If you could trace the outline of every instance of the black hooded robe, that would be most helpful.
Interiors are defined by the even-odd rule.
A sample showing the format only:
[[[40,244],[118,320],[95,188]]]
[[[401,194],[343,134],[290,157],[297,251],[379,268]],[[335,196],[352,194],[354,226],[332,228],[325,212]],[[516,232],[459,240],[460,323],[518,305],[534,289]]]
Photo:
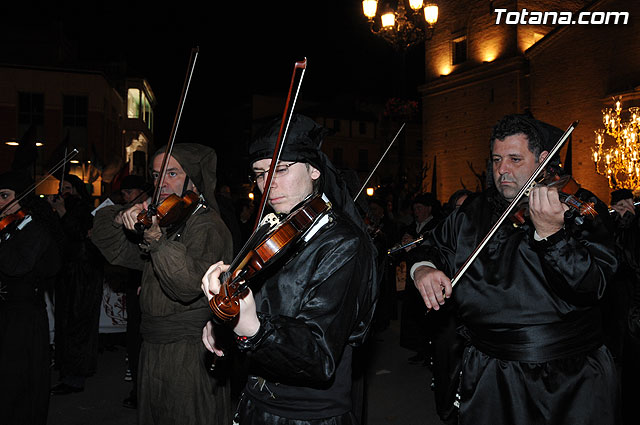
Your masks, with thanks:
[[[459,423],[463,425],[564,424],[617,424],[617,379],[612,356],[604,345],[599,304],[607,283],[617,267],[613,238],[605,219],[608,215],[606,207],[590,193],[581,190],[578,196],[596,203],[599,216],[580,226],[568,219],[564,229],[544,241],[535,241],[531,224],[514,227],[510,221],[503,223],[454,289],[452,301],[456,303],[463,326],[461,330],[468,342],[462,361]],[[495,188],[471,198],[435,228],[425,244],[430,249],[425,258],[449,276],[453,276],[487,233],[504,208]]]
[[[53,280],[61,265],[61,260],[58,246],[40,221],[35,219],[14,232],[10,239],[0,242],[0,423],[7,425],[44,425],[47,420],[49,401],[50,379],[49,328],[44,296],[45,289],[52,285]],[[22,222],[31,220],[30,215]]]

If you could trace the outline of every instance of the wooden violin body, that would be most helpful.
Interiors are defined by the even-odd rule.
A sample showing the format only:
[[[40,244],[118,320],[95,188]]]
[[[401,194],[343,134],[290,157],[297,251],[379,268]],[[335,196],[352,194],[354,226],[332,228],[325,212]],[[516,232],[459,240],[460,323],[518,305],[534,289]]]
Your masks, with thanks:
[[[14,213],[4,216],[0,221],[0,241],[6,240],[11,236],[11,232],[15,230],[20,223],[27,215],[22,208]]]
[[[140,231],[150,227],[152,223],[153,216],[157,216],[159,227],[168,227],[174,225],[183,221],[192,214],[199,203],[200,197],[195,193],[191,191],[187,191],[184,196],[181,197],[175,194],[171,194],[158,205],[147,209],[140,212],[137,217],[138,222],[134,226]]]
[[[212,297],[209,302],[210,307],[217,317],[225,321],[233,319],[240,312],[239,300],[244,295],[250,281],[263,270],[287,253],[301,240],[317,220],[327,214],[331,207],[330,203],[324,201],[320,195],[315,195],[273,228],[264,229],[271,226],[263,224],[256,231],[245,247],[231,265],[230,270],[221,276],[222,283],[220,292]],[[268,230],[265,235],[264,230]]]

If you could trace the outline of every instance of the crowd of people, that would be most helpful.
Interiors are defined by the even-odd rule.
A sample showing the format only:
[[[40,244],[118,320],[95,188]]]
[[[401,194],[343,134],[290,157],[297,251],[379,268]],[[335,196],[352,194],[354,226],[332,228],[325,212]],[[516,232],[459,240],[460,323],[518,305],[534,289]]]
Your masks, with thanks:
[[[30,195],[19,197],[32,183],[26,173],[13,170],[0,175],[0,217],[12,219],[2,230],[0,244],[0,416],[6,424],[46,424],[49,397],[80,392],[97,367],[99,310],[105,271],[119,266],[127,312],[126,348],[134,385],[123,406],[137,409],[139,424],[366,424],[366,394],[361,367],[370,335],[386,329],[393,320],[400,320],[400,345],[414,353],[407,362],[430,369],[436,411],[445,424],[635,424],[634,385],[640,375],[640,227],[632,190],[612,191],[608,206],[585,188],[573,195],[598,213],[586,219],[561,201],[557,189],[540,184],[530,189],[523,222],[503,222],[454,289],[451,280],[563,132],[528,115],[507,115],[496,124],[490,139],[491,161],[487,190],[456,190],[443,205],[432,192],[380,191],[363,202],[353,202],[353,189],[320,148],[327,131],[308,117],[294,114],[282,152],[266,188],[280,125],[276,120],[257,134],[249,148],[250,167],[257,193],[268,191],[267,204],[281,226],[292,226],[297,234],[259,270],[240,260],[254,247],[257,201],[234,199],[229,186],[217,184],[215,150],[196,143],[176,143],[167,159],[163,147],[150,158],[150,178],[128,175],[113,194],[114,204],[96,210],[82,180],[72,175],[62,176],[59,194],[45,199]],[[174,195],[194,200],[177,221],[168,222],[156,214],[143,224],[140,216],[153,209],[153,190],[160,202]],[[51,345],[45,297],[51,298],[55,313],[55,340]],[[221,299],[234,305],[232,317],[224,317],[212,306]],[[229,273],[247,283],[238,289],[229,284]],[[51,386],[51,364],[58,370],[59,382]],[[546,172],[564,173],[554,159]],[[262,239],[270,225],[261,223]]]

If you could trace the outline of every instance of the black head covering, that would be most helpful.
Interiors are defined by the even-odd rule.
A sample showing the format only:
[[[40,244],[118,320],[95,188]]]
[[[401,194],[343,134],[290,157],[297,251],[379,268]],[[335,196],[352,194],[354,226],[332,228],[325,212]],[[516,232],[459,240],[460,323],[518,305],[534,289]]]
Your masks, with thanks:
[[[86,184],[80,178],[75,175],[71,174],[65,174],[64,177],[64,181],[68,181],[76,191],[80,197],[84,200],[90,199],[90,195]]]
[[[304,162],[310,164],[320,171],[323,164],[320,148],[324,138],[332,132],[332,131],[318,124],[313,120],[305,116],[294,114],[291,119],[286,140],[283,144],[280,159],[286,161]],[[280,130],[281,120],[277,119],[272,121],[262,130],[258,134],[252,143],[249,149],[249,159],[251,164],[259,160],[267,158],[272,158],[277,138]]]
[[[215,190],[217,179],[216,175],[217,157],[215,150],[206,146],[194,143],[176,143],[173,147],[171,156],[175,158],[186,173],[190,180],[194,183],[198,190],[204,197],[208,205],[219,211],[215,196]],[[165,153],[166,146],[156,151],[153,157]]]
[[[611,194],[611,205],[615,205],[618,202],[625,199],[633,199],[633,193],[631,190],[627,189],[620,189],[613,191]]]
[[[31,184],[32,180],[26,172],[13,170],[13,171],[6,172],[0,175],[0,189],[9,189],[15,191],[16,197],[22,194]]]
[[[415,196],[412,201],[412,205],[415,204],[421,204],[425,206],[433,207],[437,207],[439,206],[439,202],[433,193],[429,192],[425,193],[421,193]]]
[[[564,132],[560,129],[549,124],[536,119],[529,113],[527,114],[512,114],[504,116],[493,128],[493,132],[491,137],[492,147],[495,140],[502,140],[508,136],[520,133],[525,134],[529,140],[529,145],[539,149],[538,154],[543,151],[551,151]],[[550,161],[548,165],[549,171],[564,174],[560,167],[559,151]]]
[[[362,219],[356,208],[346,183],[338,171],[320,148],[324,138],[332,131],[320,125],[310,118],[303,115],[294,114],[291,119],[286,140],[283,143],[280,160],[308,163],[321,172],[319,191],[327,195],[332,204],[333,208],[344,213],[355,223],[365,230],[366,228]],[[261,159],[272,158],[281,124],[281,119],[277,119],[268,124],[257,136],[249,148],[249,157],[250,165]]]

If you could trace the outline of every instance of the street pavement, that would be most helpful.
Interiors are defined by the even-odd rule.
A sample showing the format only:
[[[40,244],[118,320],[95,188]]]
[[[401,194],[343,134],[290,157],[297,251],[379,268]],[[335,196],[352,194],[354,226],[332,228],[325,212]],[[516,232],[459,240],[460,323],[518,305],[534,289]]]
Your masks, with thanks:
[[[393,320],[388,328],[374,334],[370,343],[371,357],[365,382],[367,386],[367,425],[441,425],[442,423],[436,415],[433,394],[430,388],[431,374],[427,367],[409,364],[408,360],[414,353],[399,346],[399,322]],[[123,407],[122,402],[131,389],[131,383],[124,381],[126,368],[124,347],[116,346],[111,351],[105,350],[99,356],[97,373],[87,379],[84,392],[65,395],[51,396],[48,425],[137,425],[136,410]],[[56,383],[57,371],[52,374],[52,382]]]

